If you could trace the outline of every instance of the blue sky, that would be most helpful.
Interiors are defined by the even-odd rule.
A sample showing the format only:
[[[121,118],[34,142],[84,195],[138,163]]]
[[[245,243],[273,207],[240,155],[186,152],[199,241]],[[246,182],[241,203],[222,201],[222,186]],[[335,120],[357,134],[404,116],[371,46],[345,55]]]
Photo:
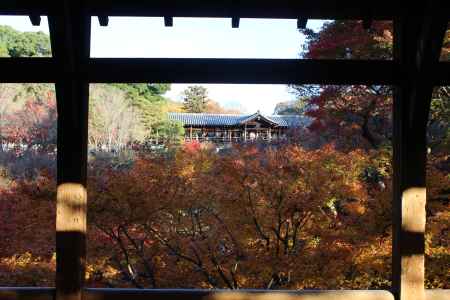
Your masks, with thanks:
[[[92,26],[91,57],[165,57],[218,58],[298,58],[304,38],[298,31],[296,27],[296,20],[279,20],[241,19],[239,29],[231,28],[231,19],[191,18],[174,18],[174,27],[164,27],[163,18],[142,18],[112,17],[108,27],[100,27],[96,18],[93,18]],[[250,113],[260,109],[264,113],[272,113],[276,103],[295,99],[285,85],[247,85],[225,84],[204,84],[208,89],[210,98],[221,103],[224,107],[237,108]],[[48,26],[46,18],[42,19],[41,27],[32,27],[27,17],[0,16],[0,24],[9,25],[21,31],[43,31],[48,33]],[[173,84],[171,91],[165,96],[181,101],[181,92],[190,84]],[[308,28],[319,29],[323,21],[314,20],[308,22]]]

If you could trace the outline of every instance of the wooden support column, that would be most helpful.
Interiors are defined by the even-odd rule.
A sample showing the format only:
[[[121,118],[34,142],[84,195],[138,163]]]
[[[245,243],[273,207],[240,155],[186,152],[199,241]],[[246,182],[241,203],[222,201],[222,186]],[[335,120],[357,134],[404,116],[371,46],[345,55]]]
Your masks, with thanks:
[[[426,217],[425,207],[426,203],[426,133],[432,90],[431,74],[437,63],[447,22],[443,16],[439,16],[440,10],[438,1],[428,1],[429,9],[417,6],[405,11],[405,15],[395,20],[395,58],[399,63],[403,76],[395,91],[394,106],[394,169],[393,222],[393,246],[392,253],[393,291],[397,300],[425,300],[424,279],[425,270],[424,263],[424,236]]]
[[[55,84],[58,114],[57,155],[57,184],[56,247],[56,300],[81,300],[85,273],[86,249],[86,206],[87,202],[86,183],[87,172],[88,114],[89,83],[77,75],[80,67],[89,58],[90,40],[90,17],[83,14],[82,1],[69,1],[65,0],[55,4],[55,13],[49,15],[49,24],[53,56],[62,71]]]

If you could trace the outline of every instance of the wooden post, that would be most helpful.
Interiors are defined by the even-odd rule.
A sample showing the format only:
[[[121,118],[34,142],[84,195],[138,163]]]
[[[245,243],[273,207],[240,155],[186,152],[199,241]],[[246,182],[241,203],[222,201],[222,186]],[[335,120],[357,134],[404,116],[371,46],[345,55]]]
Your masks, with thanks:
[[[247,126],[245,123],[244,132],[244,141],[248,140],[247,139]]]
[[[49,15],[49,24],[52,46],[52,54],[64,74],[55,82],[58,115],[57,152],[57,184],[56,245],[56,300],[81,300],[85,274],[86,248],[86,212],[87,196],[86,192],[88,129],[88,113],[89,83],[78,76],[80,66],[89,59],[90,39],[90,16],[84,15],[81,2],[75,2],[66,0],[58,2],[55,6],[60,6],[59,15]]]
[[[415,7],[416,11],[406,11],[404,16],[395,20],[395,58],[398,62],[404,77],[395,91],[393,118],[394,118],[394,153],[393,240],[392,259],[393,285],[392,289],[397,300],[425,300],[424,277],[425,272],[424,261],[424,237],[426,217],[425,205],[426,201],[426,131],[432,91],[433,86],[430,80],[432,67],[438,60],[443,38],[447,23],[444,17],[440,17],[421,7]],[[432,10],[439,12],[439,3],[430,0],[429,4]]]
[[[189,140],[192,141],[192,126],[190,126],[189,135]]]

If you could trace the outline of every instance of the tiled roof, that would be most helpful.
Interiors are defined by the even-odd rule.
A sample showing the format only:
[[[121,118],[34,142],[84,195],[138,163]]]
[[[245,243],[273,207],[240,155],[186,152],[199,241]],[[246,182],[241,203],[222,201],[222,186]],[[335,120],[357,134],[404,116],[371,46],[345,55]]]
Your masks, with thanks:
[[[196,113],[180,113],[170,112],[168,114],[169,120],[181,122],[186,126],[237,126],[257,118],[258,116],[268,121],[274,123],[275,126],[286,127],[303,127],[309,125],[310,122],[308,118],[296,115],[275,115],[267,116],[263,115],[258,112],[254,114],[247,115],[242,114],[238,115],[234,114],[218,114]]]

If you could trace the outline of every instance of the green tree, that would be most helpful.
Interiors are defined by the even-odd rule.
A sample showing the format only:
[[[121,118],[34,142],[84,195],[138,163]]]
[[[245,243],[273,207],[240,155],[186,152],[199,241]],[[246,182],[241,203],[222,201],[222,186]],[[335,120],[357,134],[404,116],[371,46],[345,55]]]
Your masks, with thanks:
[[[139,83],[135,84],[115,84],[116,87],[125,92],[127,97],[130,101],[131,105],[139,111],[140,113],[141,120],[146,130],[149,134],[155,131],[159,124],[163,122],[166,114],[166,108],[168,104],[167,99],[163,96],[170,88],[170,84]]]
[[[183,109],[188,112],[193,113],[201,113],[206,111],[207,105],[209,101],[208,98],[208,93],[206,88],[201,86],[190,86],[185,90],[183,92]]]
[[[42,32],[20,32],[9,26],[0,25],[0,57],[37,57],[50,56],[51,54],[50,40],[48,35]]]
[[[184,129],[183,124],[179,122],[171,121],[166,118],[160,123],[155,126],[155,129],[153,135],[154,137],[163,140],[161,141],[174,142],[180,142],[182,138],[184,135]]]

